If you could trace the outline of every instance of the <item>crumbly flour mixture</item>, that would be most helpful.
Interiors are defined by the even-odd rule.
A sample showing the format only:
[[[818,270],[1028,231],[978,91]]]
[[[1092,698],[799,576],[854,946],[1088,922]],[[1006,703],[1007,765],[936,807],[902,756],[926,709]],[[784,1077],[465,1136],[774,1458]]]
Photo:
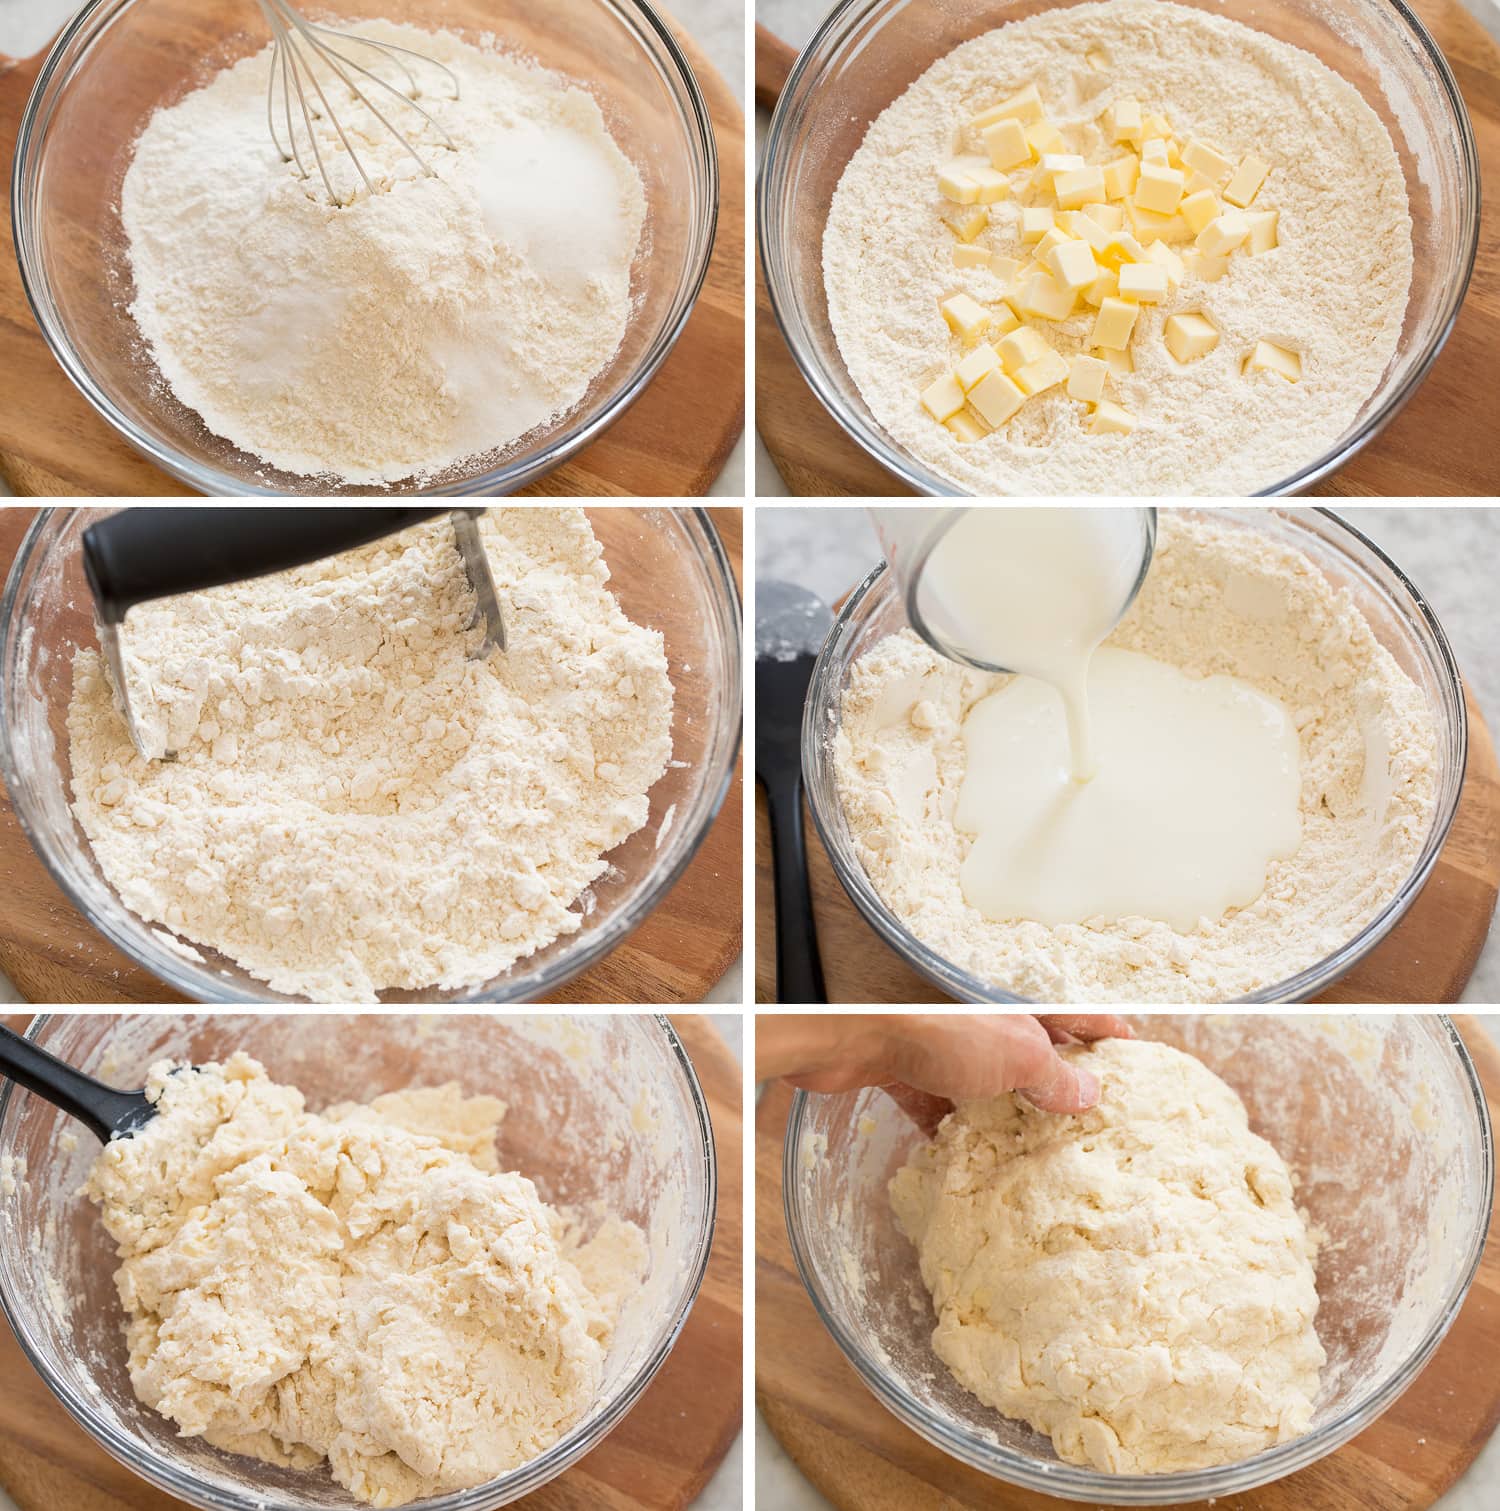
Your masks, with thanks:
[[[107,1144],[86,1186],[118,1248],[117,1287],[127,1314],[130,1377],[138,1398],[190,1434],[232,1452],[299,1469],[326,1463],[335,1480],[368,1504],[385,1507],[479,1485],[538,1456],[584,1415],[596,1394],[621,1298],[645,1273],[645,1244],[639,1228],[611,1218],[587,1244],[522,1174],[499,1169],[495,1140],[505,1105],[491,1097],[464,1098],[456,1085],[408,1090],[310,1114],[299,1090],[272,1082],[259,1062],[239,1052],[226,1061],[174,1074],[170,1061],[153,1065],[146,1087],[159,1112],[137,1135]]]
[[[1399,338],[1411,276],[1411,228],[1404,180],[1389,134],[1356,90],[1309,53],[1225,18],[1161,0],[1111,0],[1029,18],[983,34],[940,59],[874,121],[834,192],[822,254],[830,317],[844,361],[878,423],[915,458],[973,493],[1248,494],[1310,462],[1342,434],[1374,391]],[[1111,393],[1137,420],[1130,435],[1089,435],[1087,409],[1057,388],[1028,403],[1006,426],[977,441],[961,442],[921,408],[918,395],[964,354],[938,311],[939,301],[960,290],[993,308],[1006,287],[989,269],[953,267],[954,235],[940,217],[933,172],[955,152],[955,134],[967,118],[1034,81],[1071,151],[1098,162],[1106,148],[1098,120],[1117,98],[1135,96],[1166,112],[1179,134],[1205,137],[1236,158],[1252,152],[1276,165],[1263,196],[1280,211],[1280,246],[1255,257],[1238,256],[1218,282],[1190,278],[1158,304],[1142,305],[1131,345],[1134,373],[1111,375]],[[1205,312],[1221,334],[1215,350],[1187,366],[1174,362],[1162,341],[1165,319],[1185,310]],[[1263,338],[1301,354],[1301,381],[1239,371],[1241,360]],[[1014,196],[989,206],[991,223],[977,244],[1020,257],[1019,205]],[[1080,314],[1039,328],[1065,357],[1084,350],[1096,311],[1084,305]]]
[[[579,895],[607,870],[607,853],[647,822],[649,792],[670,759],[673,694],[662,636],[629,620],[608,588],[609,568],[582,509],[515,507],[491,510],[480,527],[508,627],[508,651],[473,660],[475,601],[446,518],[299,570],[133,608],[124,635],[133,706],[155,721],[176,761],[146,763],[135,754],[97,651],[78,652],[68,719],[74,810],[108,879],[136,914],[227,955],[279,991],[332,1001],[367,1001],[383,988],[455,988],[484,981],[580,926]]]
[[[1316,1335],[1315,1245],[1294,1203],[1292,1177],[1277,1150],[1250,1131],[1240,1098],[1201,1062],[1164,1044],[1115,1040],[1063,1050],[1100,1077],[1099,1106],[1075,1118],[1042,1113],[1017,1094],[962,1104],[890,1183],[896,1221],[915,1244],[938,1319],[932,1346],[963,1386],[989,1405],[1046,1433],[1063,1460],[1118,1474],[1164,1473],[1234,1462],[1301,1435],[1310,1423],[1325,1353]]]
[[[366,190],[327,119],[315,121],[321,155],[345,204],[330,203],[300,124],[298,144],[310,177],[300,179],[272,145],[265,116],[270,47],[152,116],[135,149],[120,199],[135,293],[131,310],[171,391],[216,434],[280,470],[359,484],[433,476],[469,458],[500,450],[574,407],[619,347],[630,313],[630,272],[645,218],[640,175],[614,143],[593,97],[560,77],[443,33],[371,20],[352,29],[428,55],[459,75],[459,100],[438,69],[413,61],[424,105],[458,149],[418,115],[371,84],[368,90],[437,174],[429,178],[390,132],[325,78],[335,109],[377,191]],[[365,48],[358,60],[406,88],[405,78]]]
[[[883,900],[918,938],[955,966],[1033,1001],[1223,1002],[1285,979],[1342,945],[1396,892],[1421,851],[1436,799],[1436,735],[1424,696],[1379,642],[1346,593],[1335,589],[1303,554],[1257,530],[1162,510],[1152,564],[1141,594],[1106,643],[1150,655],[1194,675],[1233,674],[1281,701],[1298,728],[1301,747],[1301,845],[1294,857],[1271,863],[1260,899],[1185,933],[1146,918],[1050,927],[1027,921],[990,921],[965,900],[959,871],[972,841],[952,823],[965,768],[963,717],[1003,680],[948,662],[906,629],[879,642],[851,668],[835,745],[836,778],[858,856]]]

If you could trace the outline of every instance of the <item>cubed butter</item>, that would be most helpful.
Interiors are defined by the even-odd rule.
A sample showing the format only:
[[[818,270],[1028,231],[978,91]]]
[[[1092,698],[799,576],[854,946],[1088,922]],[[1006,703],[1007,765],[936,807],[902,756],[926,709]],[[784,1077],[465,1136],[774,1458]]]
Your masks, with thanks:
[[[991,316],[991,324],[987,335],[993,338],[1002,336],[1018,328],[1021,323],[1017,316],[1007,303],[1002,302]]]
[[[1053,250],[1059,246],[1068,244],[1073,239],[1061,225],[1056,223],[1044,235],[1036,245],[1034,255],[1037,262],[1045,265]]]
[[[1170,214],[1161,214],[1148,210],[1132,200],[1127,200],[1125,206],[1132,233],[1145,246],[1159,240],[1174,241],[1190,240],[1192,235],[1185,218],[1178,213]]]
[[[1211,282],[1218,282],[1228,270],[1229,260],[1227,256],[1210,256],[1200,251],[1195,247],[1188,247],[1183,254],[1183,262],[1187,275]]]
[[[1168,280],[1166,270],[1151,263],[1123,264],[1118,273],[1118,297],[1122,300],[1132,300],[1138,303],[1155,303],[1165,298],[1168,288]]]
[[[1239,164],[1223,191],[1225,199],[1231,204],[1245,209],[1251,204],[1270,170],[1270,165],[1253,154],[1249,154]]]
[[[1085,302],[1097,309],[1101,306],[1106,297],[1116,296],[1118,292],[1118,275],[1114,270],[1103,269],[1093,283],[1081,292]]]
[[[1092,404],[1101,401],[1109,368],[1104,361],[1097,357],[1081,354],[1070,360],[1067,392],[1070,397]]]
[[[1233,165],[1231,161],[1208,144],[1196,138],[1191,138],[1181,150],[1181,157],[1184,164],[1204,177],[1214,186],[1222,184],[1230,177]]]
[[[1037,271],[1027,278],[1018,296],[1020,307],[1024,314],[1055,321],[1067,319],[1073,312],[1076,302],[1075,290],[1059,285],[1048,271]]]
[[[966,293],[958,293],[942,301],[940,307],[943,317],[951,330],[967,343],[976,341],[990,326],[990,316],[987,310]]]
[[[968,395],[968,403],[984,422],[993,428],[1003,425],[1023,404],[1026,396],[1014,381],[1004,373],[997,370],[986,375]]]
[[[1021,239],[1023,243],[1032,244],[1040,242],[1047,233],[1055,228],[1055,211],[1049,206],[1027,206],[1022,209],[1021,222]]]
[[[1122,229],[1124,222],[1124,209],[1120,204],[1096,203],[1087,205],[1081,213],[1108,233]]]
[[[1116,101],[1107,113],[1106,120],[1108,139],[1113,142],[1125,142],[1138,147],[1143,138],[1143,118],[1139,101],[1132,97],[1127,97]]]
[[[990,269],[991,265],[991,254],[985,249],[969,244],[959,244],[953,247],[952,252],[954,266],[961,269],[982,268]]]
[[[1032,156],[1038,159],[1046,152],[1062,152],[1067,144],[1062,134],[1050,121],[1039,120],[1027,125],[1025,134]]]
[[[1133,357],[1128,349],[1114,349],[1100,348],[1098,354],[1100,359],[1104,361],[1111,373],[1118,377],[1129,375],[1134,371]]]
[[[1169,216],[1176,212],[1182,198],[1184,175],[1181,170],[1168,167],[1163,164],[1143,160],[1134,193],[1134,203],[1140,208],[1155,214]]]
[[[1017,371],[1014,378],[1015,383],[1027,397],[1036,395],[1068,379],[1069,373],[1069,363],[1056,351],[1050,348],[1040,356]]]
[[[984,206],[976,204],[971,206],[959,207],[944,212],[942,217],[961,242],[969,243],[973,241],[989,224],[989,212]]]
[[[1251,352],[1244,362],[1243,371],[1247,374],[1263,371],[1271,372],[1292,383],[1300,382],[1301,370],[1301,360],[1299,354],[1268,341],[1261,340],[1256,342]]]
[[[1205,188],[1184,196],[1178,209],[1195,236],[1222,211],[1222,206],[1212,189]]]
[[[1228,210],[1215,217],[1198,233],[1195,243],[1199,250],[1211,256],[1227,256],[1242,244],[1248,238],[1250,227],[1246,214],[1239,210]]]
[[[1138,307],[1135,303],[1111,296],[1104,299],[1100,305],[1089,341],[1090,346],[1122,349],[1128,344],[1138,313]]]
[[[1088,204],[1104,202],[1106,198],[1105,183],[1103,169],[1098,166],[1088,166],[1057,174],[1053,181],[1053,191],[1059,207],[1066,209],[1076,209]]]
[[[1089,428],[1090,434],[1128,434],[1134,427],[1134,418],[1116,402],[1103,400],[1096,406],[1090,421]]]
[[[1170,315],[1166,320],[1163,332],[1164,341],[1171,355],[1181,364],[1203,357],[1219,343],[1219,332],[1202,313],[1190,312]]]
[[[1052,249],[1047,258],[1048,267],[1056,284],[1070,291],[1079,291],[1092,284],[1099,275],[1100,268],[1088,243],[1081,240],[1072,240]]]
[[[1172,137],[1173,132],[1169,119],[1162,113],[1158,112],[1146,116],[1143,121],[1143,133],[1146,138],[1158,137],[1163,139]]]
[[[980,134],[993,169],[1003,171],[1019,166],[1030,161],[1031,153],[1022,121],[1015,118],[1005,118],[985,127]]]
[[[1145,141],[1142,145],[1140,154],[1142,163],[1151,162],[1166,166],[1170,165],[1170,154],[1166,140],[1162,138],[1152,138]]]
[[[1245,211],[1245,218],[1249,226],[1249,233],[1246,243],[1247,250],[1252,256],[1274,249],[1279,245],[1278,231],[1279,211],[1275,210]]]
[[[1003,119],[1014,118],[1026,122],[1034,122],[1043,119],[1044,106],[1037,86],[1033,83],[971,118],[969,124],[972,129],[979,131]]]
[[[1185,275],[1184,260],[1163,241],[1157,241],[1146,248],[1146,261],[1154,264],[1165,272],[1169,285],[1175,287],[1181,284]]]
[[[989,427],[969,409],[964,409],[951,416],[943,422],[945,426],[960,442],[969,443],[979,440],[989,433]]]
[[[1059,175],[1079,170],[1085,167],[1084,159],[1078,153],[1048,152],[1041,156],[1032,178],[1033,187],[1055,194],[1055,182]]]
[[[969,169],[969,176],[978,189],[977,202],[986,205],[994,203],[1008,196],[1010,192],[1010,183],[1004,174],[986,165]]]
[[[1006,287],[1013,287],[1024,265],[1018,258],[992,252],[989,256],[990,270]]]
[[[1011,373],[1036,360],[1046,351],[1051,349],[1040,333],[1031,327],[1023,325],[1003,338],[995,347],[1006,372]]]
[[[955,370],[955,374],[962,388],[967,392],[989,372],[999,367],[999,359],[993,347],[988,345],[978,345],[959,362]]]
[[[1133,191],[1138,177],[1140,159],[1133,153],[1127,153],[1105,164],[1103,170],[1106,198],[1111,201],[1122,200]]]
[[[975,203],[978,198],[978,187],[971,176],[957,163],[948,163],[938,170],[937,183],[939,193],[945,198],[957,204],[966,205]]]
[[[949,372],[933,382],[921,395],[921,404],[939,422],[945,421],[964,406],[964,393],[956,376]]]
[[[1145,249],[1133,235],[1124,231],[1113,232],[1097,258],[1103,266],[1116,269],[1126,262],[1137,262],[1145,260]]]

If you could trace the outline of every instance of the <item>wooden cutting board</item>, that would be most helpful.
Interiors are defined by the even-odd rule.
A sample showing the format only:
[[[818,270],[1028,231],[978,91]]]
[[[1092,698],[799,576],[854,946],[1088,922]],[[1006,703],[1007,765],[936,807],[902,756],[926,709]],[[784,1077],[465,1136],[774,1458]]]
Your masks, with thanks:
[[[673,1351],[642,1398],[618,1428],[577,1465],[539,1491],[513,1504],[535,1511],[681,1511],[699,1494],[742,1429],[742,1075],[738,1064],[710,1022],[691,1016],[671,1020],[692,1060],[709,1104],[717,1151],[719,1201],[710,1261],[698,1299]],[[104,1452],[68,1415],[25,1359],[8,1327],[0,1329],[0,1483],[23,1511],[184,1511],[184,1503],[151,1487]],[[23,1016],[3,1020],[19,1033],[29,1020]]]
[[[869,1392],[819,1321],[793,1263],[782,1210],[781,1155],[791,1091],[779,1083],[763,1095],[756,1115],[756,1402],[772,1430],[805,1475],[841,1511],[1062,1511],[1077,1504],[1006,1485],[944,1454],[906,1427]],[[1488,1244],[1473,1286],[1452,1329],[1413,1386],[1363,1434],[1308,1469],[1255,1491],[1192,1503],[1188,1511],[1424,1511],[1456,1481],[1500,1423],[1500,1372],[1493,1367],[1500,1345],[1500,1250]],[[1461,1032],[1481,1075],[1492,1120],[1500,1119],[1500,1056],[1480,1025],[1460,1019]]]
[[[1453,332],[1422,385],[1400,414],[1348,465],[1310,491],[1322,495],[1479,496],[1500,494],[1500,456],[1482,416],[1493,409],[1492,364],[1500,343],[1500,211],[1493,202],[1493,185],[1500,180],[1500,51],[1458,0],[1410,0],[1411,7],[1433,35],[1453,70],[1472,121],[1489,198],[1483,209],[1477,258],[1468,293]],[[778,331],[757,263],[756,334],[756,425],[789,488],[798,495],[891,495],[908,493],[833,422],[801,377]],[[757,48],[757,96],[763,101],[784,82],[788,51],[773,44]]]
[[[708,272],[697,303],[675,346],[643,394],[602,437],[523,492],[548,496],[699,496],[716,480],[744,427],[744,113],[726,83],[679,25],[657,7],[692,66],[710,113],[717,143],[721,191],[716,239]],[[191,490],[144,460],[78,393],[53,357],[30,314],[15,257],[10,218],[10,173],[21,114],[46,52],[23,62],[0,56],[0,163],[4,212],[0,220],[0,476],[18,494],[47,496],[155,496],[188,494]]]
[[[1469,757],[1458,810],[1446,843],[1422,892],[1390,934],[1346,976],[1315,1000],[1323,1003],[1444,1004],[1457,1002],[1475,967],[1490,928],[1500,890],[1500,766],[1491,736],[1474,701],[1469,697]],[[833,1003],[943,1003],[951,1000],[886,945],[859,913],[838,880],[809,816],[807,820],[807,845],[817,931],[829,1000]],[[775,920],[768,821],[764,793],[757,786],[755,855],[756,1001],[775,1001]]]
[[[688,868],[641,926],[596,964],[546,999],[556,1003],[700,1003],[740,953],[742,945],[742,757],[721,810]],[[40,1003],[167,1004],[186,1000],[118,950],[82,917],[53,881],[21,829],[4,785],[0,782],[0,875],[6,887],[5,906],[0,909],[0,968],[29,1001]],[[0,506],[0,582],[4,581],[34,510],[16,505]],[[739,581],[742,551],[742,509],[723,505],[709,510]]]

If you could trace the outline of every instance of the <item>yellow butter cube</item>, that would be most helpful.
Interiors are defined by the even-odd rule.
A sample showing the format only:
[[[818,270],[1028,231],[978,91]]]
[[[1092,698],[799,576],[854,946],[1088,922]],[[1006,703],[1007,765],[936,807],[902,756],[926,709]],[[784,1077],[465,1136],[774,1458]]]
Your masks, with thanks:
[[[1094,203],[1084,207],[1081,214],[1092,221],[1107,233],[1122,229],[1124,222],[1124,209],[1120,204]]]
[[[990,328],[987,334],[991,337],[1000,337],[1018,328],[1021,323],[1018,317],[1008,304],[1002,303],[992,315]]]
[[[1047,152],[1041,156],[1032,177],[1033,187],[1049,193],[1055,193],[1055,180],[1060,175],[1085,168],[1084,160],[1079,154],[1056,152]]]
[[[1018,296],[1020,308],[1024,314],[1055,321],[1067,319],[1074,311],[1077,296],[1073,289],[1060,286],[1048,271],[1038,271],[1028,278]]]
[[[1168,286],[1167,274],[1164,269],[1151,263],[1122,265],[1118,273],[1118,297],[1123,300],[1132,300],[1138,303],[1157,302],[1166,297]]]
[[[1083,212],[1068,212],[1071,216],[1071,222],[1066,227],[1074,237],[1086,242],[1095,252],[1101,251],[1108,241],[1112,233]],[[1060,215],[1059,224],[1064,224]]]
[[[1014,118],[1026,122],[1034,122],[1042,119],[1044,112],[1043,103],[1036,85],[1032,83],[1016,93],[971,118],[969,122],[971,129],[979,131],[1003,119]]]
[[[1029,206],[1022,209],[1021,224],[1021,239],[1023,243],[1032,244],[1040,242],[1047,233],[1055,228],[1055,212],[1051,207],[1039,206]]]
[[[1112,270],[1106,269],[1101,272],[1094,282],[1082,291],[1085,302],[1097,309],[1106,297],[1116,296],[1118,292],[1118,274]]]
[[[1152,162],[1165,166],[1170,165],[1170,154],[1167,142],[1164,138],[1150,138],[1143,143],[1140,154],[1142,163]]]
[[[943,422],[945,426],[960,442],[969,443],[982,439],[989,433],[989,427],[970,410],[964,409],[953,415]]]
[[[1138,313],[1138,306],[1134,303],[1112,296],[1104,299],[1099,308],[1088,345],[1122,350],[1128,344]]]
[[[1233,166],[1232,162],[1208,144],[1193,137],[1181,150],[1182,162],[1203,176],[1216,187],[1229,179]]]
[[[1273,249],[1279,245],[1278,233],[1279,211],[1274,210],[1244,212],[1250,230],[1245,244],[1250,255],[1256,255]]]
[[[1010,184],[1004,174],[986,165],[969,169],[969,177],[977,187],[977,201],[981,204],[992,204],[1008,196],[1010,192]]]
[[[1050,121],[1040,120],[1026,126],[1026,138],[1033,158],[1039,159],[1044,153],[1065,151],[1066,141],[1062,134]]]
[[[989,327],[990,315],[978,302],[965,293],[958,293],[941,302],[940,310],[950,329],[967,343],[977,340]]]
[[[1013,381],[1029,398],[1067,380],[1069,373],[1069,363],[1057,352],[1050,348],[1040,356],[1017,371]]]
[[[1019,259],[996,253],[991,253],[989,259],[991,272],[1007,287],[1013,286],[1024,265]]]
[[[1006,372],[1012,373],[1034,361],[1051,348],[1038,331],[1028,326],[1022,326],[1004,337],[995,348]]]
[[[962,359],[955,368],[955,374],[962,388],[966,391],[972,388],[989,372],[999,367],[999,359],[993,347],[986,345],[979,345]]]
[[[1166,346],[1176,361],[1184,363],[1200,358],[1215,348],[1219,340],[1219,332],[1202,313],[1182,313],[1169,316],[1164,325],[1163,336]]]
[[[949,372],[933,382],[920,396],[922,406],[939,422],[945,421],[964,406],[964,393],[955,375]]]
[[[952,202],[963,205],[974,204],[978,198],[978,187],[968,173],[959,169],[952,163],[938,171],[937,182],[939,193]]]
[[[968,394],[968,404],[991,428],[1003,425],[1023,404],[1026,396],[1013,380],[996,369],[985,376]]]
[[[969,244],[960,244],[953,247],[952,254],[954,266],[961,269],[980,268],[989,268],[991,264],[991,254],[985,249]]]
[[[1112,401],[1102,400],[1097,406],[1090,421],[1089,430],[1091,434],[1128,434],[1134,427],[1134,418],[1120,406]]]
[[[1191,239],[1191,232],[1185,219],[1179,214],[1163,215],[1148,210],[1131,200],[1127,200],[1125,206],[1129,223],[1134,236],[1145,246],[1159,240],[1175,241]]]
[[[1137,262],[1145,260],[1145,249],[1137,239],[1128,232],[1118,231],[1111,234],[1098,258],[1103,266],[1116,269],[1126,262]]]
[[[1106,198],[1105,183],[1103,169],[1098,166],[1090,166],[1058,174],[1053,179],[1053,192],[1060,207],[1066,209],[1077,209],[1087,204],[1103,202]]]
[[[1108,371],[1106,363],[1097,357],[1081,354],[1074,357],[1069,365],[1067,392],[1070,397],[1089,403],[1096,403],[1101,400]]]
[[[1106,115],[1107,136],[1111,142],[1125,142],[1138,147],[1143,136],[1143,118],[1139,101],[1132,97],[1127,97],[1116,101]]]
[[[1134,205],[1151,213],[1168,216],[1175,213],[1181,200],[1184,183],[1184,175],[1181,170],[1171,168],[1159,163],[1143,161],[1134,193]]]
[[[1051,253],[1056,247],[1066,244],[1073,239],[1060,225],[1054,224],[1035,246],[1034,256],[1037,262],[1045,265]]]
[[[1163,139],[1170,138],[1173,134],[1171,123],[1163,113],[1155,113],[1145,117],[1143,123],[1143,133],[1146,138],[1158,137]]]
[[[1170,166],[1183,170],[1185,178],[1189,170],[1183,162],[1179,145],[1175,138],[1169,138],[1166,143],[1167,149],[1167,161]]]
[[[1270,170],[1270,165],[1253,154],[1249,154],[1241,162],[1224,188],[1224,198],[1231,204],[1241,208],[1247,208],[1254,199]]]
[[[1111,373],[1118,377],[1129,375],[1134,371],[1133,357],[1128,349],[1099,349],[1100,360],[1105,362]]]
[[[1195,247],[1190,247],[1183,252],[1183,262],[1187,275],[1211,282],[1218,282],[1227,271],[1229,266],[1229,257],[1210,256],[1200,251]]]
[[[1222,211],[1222,206],[1212,190],[1206,188],[1185,195],[1180,204],[1179,211],[1195,236]]]
[[[1199,193],[1206,189],[1212,192],[1217,192],[1217,186],[1204,175],[1190,168],[1186,168],[1184,192],[1188,195]]]
[[[1299,354],[1270,342],[1259,340],[1243,363],[1243,371],[1247,374],[1263,371],[1271,372],[1292,383],[1300,382],[1301,370],[1301,360]]]
[[[1047,262],[1054,281],[1061,287],[1076,292],[1092,284],[1101,272],[1091,248],[1085,241],[1073,240],[1053,248],[1048,255]]]
[[[1133,191],[1138,177],[1140,160],[1134,153],[1128,153],[1105,164],[1103,170],[1106,198],[1114,202],[1123,199]]]
[[[1249,237],[1250,227],[1246,214],[1238,210],[1229,210],[1218,215],[1197,234],[1195,244],[1199,250],[1211,256],[1226,256],[1242,244]]]
[[[1184,261],[1164,242],[1158,241],[1146,248],[1146,261],[1154,264],[1165,272],[1169,284],[1173,287],[1180,285],[1185,275]]]
[[[962,242],[968,243],[973,241],[989,224],[989,211],[983,206],[975,204],[967,207],[958,207],[944,212],[942,218]]]
[[[991,167],[997,171],[1010,169],[1030,161],[1031,154],[1022,122],[1014,118],[1005,118],[983,129],[981,138],[989,157]]]

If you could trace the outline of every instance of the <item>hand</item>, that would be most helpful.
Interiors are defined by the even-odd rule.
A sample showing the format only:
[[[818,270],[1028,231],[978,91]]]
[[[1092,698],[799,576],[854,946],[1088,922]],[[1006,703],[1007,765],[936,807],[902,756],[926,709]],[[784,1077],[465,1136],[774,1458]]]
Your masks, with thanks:
[[[954,1101],[1018,1090],[1042,1111],[1076,1114],[1098,1103],[1099,1083],[1089,1071],[1067,1064],[1056,1051],[1057,1044],[1134,1035],[1123,1019],[1112,1015],[805,1015],[760,1015],[755,1029],[758,1078],[783,1077],[806,1091],[837,1092],[871,1085],[884,1087],[921,1128],[933,1132]]]

